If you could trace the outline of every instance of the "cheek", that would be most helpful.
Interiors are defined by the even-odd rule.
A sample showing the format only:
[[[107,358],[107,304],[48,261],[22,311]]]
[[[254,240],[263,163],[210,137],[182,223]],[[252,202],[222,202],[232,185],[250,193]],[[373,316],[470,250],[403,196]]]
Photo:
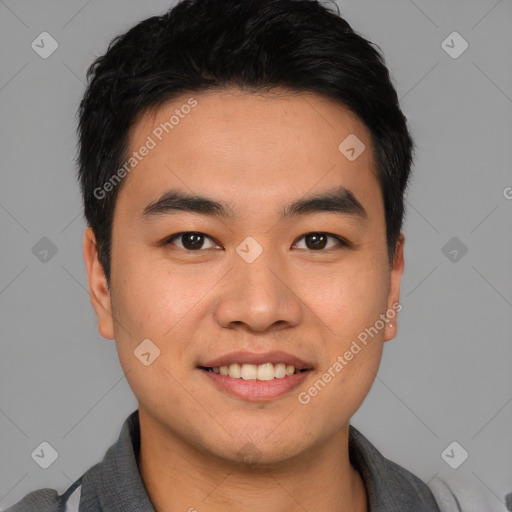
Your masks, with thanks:
[[[348,362],[341,372],[341,378],[337,386],[333,388],[334,402],[343,401],[347,404],[347,408],[351,411],[350,416],[352,416],[359,408],[369,392],[375,380],[381,360],[383,344],[373,339],[369,344],[365,346],[358,342],[361,350],[358,354],[354,355],[352,360]]]
[[[113,285],[117,290],[115,297],[115,304],[119,321],[124,321],[130,325],[130,330],[138,337],[160,339],[166,335],[199,299],[200,291],[191,276],[178,267],[173,268],[161,258],[157,260],[147,251],[142,248],[134,249],[128,247],[119,258],[117,271],[113,277]]]
[[[178,382],[183,382],[186,369],[184,362],[187,358],[187,333],[192,333],[188,313],[200,297],[199,291],[193,286],[186,286],[189,277],[176,269],[171,273],[170,267],[155,261],[140,247],[137,251],[126,250],[117,260],[118,266],[112,280],[113,290],[112,299],[114,315],[116,342],[119,359],[129,385],[139,402],[150,408],[168,408],[168,402],[184,411],[189,405],[183,396],[183,391]]]
[[[184,374],[191,363],[194,346],[188,342],[197,329],[199,319],[207,315],[208,302],[205,297],[219,279],[214,270],[200,273],[195,265],[172,266],[164,257],[155,258],[154,254],[141,248],[126,247],[124,251],[119,251],[118,266],[112,281],[114,293],[112,299],[115,323],[115,333],[118,352],[122,367],[127,371],[134,370],[137,380],[133,386],[151,390],[147,382],[138,380],[140,374],[145,372],[154,380],[152,386],[156,387],[158,383],[163,381],[167,386],[173,384],[173,378],[164,371],[166,367],[177,377]],[[157,348],[158,357],[150,366],[144,367],[134,354],[142,342],[148,338]]]
[[[385,268],[378,264],[368,265],[362,259],[358,264],[333,272],[316,283],[320,286],[316,289],[314,310],[327,328],[324,329],[325,358],[322,362],[322,372],[330,372],[334,376],[324,399],[347,404],[348,409],[355,412],[370,389],[378,369],[382,354],[385,322],[381,318],[381,314],[385,313],[387,304],[388,281]]]
[[[374,323],[385,310],[387,303],[387,296],[389,287],[387,269],[376,263],[365,264],[362,257],[360,262],[350,265],[329,268],[326,272],[315,274],[315,278],[306,285],[305,294],[315,308],[315,312],[329,325],[333,325],[333,331],[340,334],[350,334],[355,329],[363,329]]]

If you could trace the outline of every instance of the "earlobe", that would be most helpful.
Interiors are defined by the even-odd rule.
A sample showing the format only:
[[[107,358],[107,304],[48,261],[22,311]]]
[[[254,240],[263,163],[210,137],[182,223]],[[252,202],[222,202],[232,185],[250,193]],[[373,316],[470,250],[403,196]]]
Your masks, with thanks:
[[[98,318],[98,330],[103,337],[109,339],[114,339],[111,297],[103,267],[99,259],[97,243],[95,235],[91,227],[87,227],[84,233],[83,248],[83,254],[87,272],[89,291],[91,302]]]
[[[396,243],[393,263],[390,275],[390,286],[387,305],[387,315],[389,319],[386,325],[384,335],[384,341],[388,341],[392,339],[396,336],[398,328],[398,313],[401,309],[400,300],[400,292],[401,280],[404,270],[404,251],[405,237],[403,233],[400,233]]]

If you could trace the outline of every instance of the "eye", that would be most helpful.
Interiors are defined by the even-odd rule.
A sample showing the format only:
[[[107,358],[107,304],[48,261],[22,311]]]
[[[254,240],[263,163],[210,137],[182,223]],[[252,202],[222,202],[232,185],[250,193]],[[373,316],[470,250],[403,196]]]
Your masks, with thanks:
[[[345,240],[339,236],[323,232],[311,232],[313,233],[308,233],[300,237],[298,240],[304,239],[306,247],[304,248],[309,250],[318,251],[324,249],[331,249],[337,245],[343,247],[348,247],[349,243]],[[338,243],[329,245],[328,242],[329,237]]]
[[[181,248],[188,251],[197,251],[201,249],[208,249],[212,248],[219,247],[214,240],[203,233],[197,232],[181,232],[173,235],[166,240],[165,244],[171,244],[176,245]],[[205,240],[210,240],[210,246],[205,248]],[[182,244],[176,244],[175,240],[179,241]]]
[[[222,248],[212,238],[201,232],[181,232],[173,235],[166,239],[165,245],[174,245],[186,251],[199,251],[203,249]],[[304,249],[316,251],[338,247],[350,247],[349,243],[341,237],[329,233],[321,232],[312,232],[301,236],[298,240],[304,239],[305,245]],[[293,246],[297,246],[299,242],[295,242]],[[334,242],[329,244],[329,239]]]

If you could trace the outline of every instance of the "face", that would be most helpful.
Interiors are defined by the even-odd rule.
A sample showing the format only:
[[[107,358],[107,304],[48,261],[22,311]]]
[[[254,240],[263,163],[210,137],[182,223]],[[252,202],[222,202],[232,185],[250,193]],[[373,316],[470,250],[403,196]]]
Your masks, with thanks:
[[[84,248],[91,295],[103,337],[115,338],[121,364],[137,400],[141,421],[169,440],[233,462],[242,458],[274,463],[311,453],[344,430],[369,391],[378,368],[384,342],[395,336],[400,282],[403,270],[403,236],[399,241],[394,264],[388,262],[383,198],[376,176],[370,133],[362,122],[339,104],[313,94],[249,94],[234,89],[183,96],[140,118],[131,131],[129,154],[136,150],[140,158],[125,177],[116,202],[112,230],[111,289],[107,288],[91,229],[86,230]]]

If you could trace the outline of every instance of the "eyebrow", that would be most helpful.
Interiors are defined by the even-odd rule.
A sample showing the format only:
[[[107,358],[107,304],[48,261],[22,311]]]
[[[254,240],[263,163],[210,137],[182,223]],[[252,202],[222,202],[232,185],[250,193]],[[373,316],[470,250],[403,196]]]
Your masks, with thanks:
[[[170,190],[163,194],[159,199],[148,204],[140,215],[144,221],[149,221],[158,217],[182,211],[194,213],[213,217],[234,218],[235,214],[233,209],[227,202],[217,201],[201,195],[193,195],[177,190]],[[363,220],[368,216],[366,210],[350,190],[341,186],[321,193],[297,200],[284,206],[281,212],[281,219],[297,216],[326,212],[333,212],[340,215],[353,217]]]

